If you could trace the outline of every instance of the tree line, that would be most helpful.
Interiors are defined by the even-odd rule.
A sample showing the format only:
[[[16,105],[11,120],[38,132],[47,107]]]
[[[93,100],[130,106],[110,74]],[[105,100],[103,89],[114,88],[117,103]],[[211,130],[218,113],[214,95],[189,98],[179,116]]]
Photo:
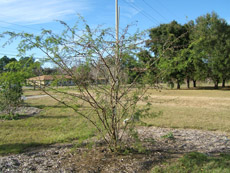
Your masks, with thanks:
[[[139,52],[137,58],[130,57],[129,60],[133,64],[128,63],[130,68],[137,67],[139,70],[130,73],[129,77],[132,81],[133,76],[144,71],[140,69],[151,68],[151,72],[150,76],[153,81],[164,82],[168,83],[172,87],[176,84],[179,90],[182,83],[187,82],[187,87],[190,88],[190,82],[193,81],[193,87],[196,87],[196,82],[208,80],[213,81],[215,88],[218,88],[218,84],[222,81],[222,87],[225,87],[225,83],[230,77],[230,26],[225,20],[221,18],[214,12],[213,13],[198,17],[195,21],[190,21],[186,24],[182,25],[175,21],[166,24],[162,24],[149,30],[149,38],[145,43],[145,48]]]
[[[149,29],[149,38],[145,42],[145,46],[142,47],[134,57],[128,52],[124,52],[121,56],[122,66],[125,68],[130,69],[126,71],[128,78],[127,82],[130,83],[138,77],[139,82],[144,80],[142,78],[148,79],[148,83],[161,82],[168,83],[168,85],[172,87],[176,84],[177,89],[180,89],[181,85],[186,82],[189,89],[192,81],[194,88],[196,85],[197,81],[204,81],[206,80],[213,81],[215,88],[218,88],[218,84],[222,81],[222,87],[225,87],[225,83],[230,77],[230,26],[225,20],[221,18],[214,12],[198,17],[195,21],[190,21],[182,25],[175,21],[166,24],[162,24],[154,28]],[[61,70],[57,68],[42,68],[40,65],[39,69],[39,73],[34,71],[33,75],[35,76],[41,74],[56,74],[61,73]],[[0,72],[3,72],[6,64],[17,60],[15,59],[4,56],[0,61]],[[90,74],[87,66],[88,72],[84,73],[84,77],[81,77],[81,80],[88,79],[95,75],[95,71],[92,69]],[[75,66],[75,69],[81,68],[82,72],[82,67],[90,65],[82,63],[80,67]],[[28,57],[24,59],[24,61],[28,60]],[[19,60],[19,62],[23,61],[23,58]]]

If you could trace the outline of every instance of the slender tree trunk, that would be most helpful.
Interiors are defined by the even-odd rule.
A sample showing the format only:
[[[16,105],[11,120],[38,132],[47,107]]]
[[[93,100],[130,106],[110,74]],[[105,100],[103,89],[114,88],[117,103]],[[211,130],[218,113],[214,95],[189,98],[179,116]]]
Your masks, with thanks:
[[[225,87],[226,79],[223,79],[222,83],[222,87]]]
[[[216,80],[214,83],[214,89],[218,89],[218,86],[219,80]]]
[[[178,79],[177,82],[177,89],[180,89],[180,83]]]
[[[193,80],[193,87],[196,88],[196,80]]]
[[[187,88],[190,88],[190,80],[191,79],[187,78]]]

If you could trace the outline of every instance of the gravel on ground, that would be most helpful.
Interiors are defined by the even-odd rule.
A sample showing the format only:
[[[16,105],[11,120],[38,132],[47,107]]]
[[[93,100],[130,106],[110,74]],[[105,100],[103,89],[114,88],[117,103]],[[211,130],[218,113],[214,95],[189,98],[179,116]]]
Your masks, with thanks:
[[[190,129],[176,129],[153,127],[138,127],[138,132],[144,148],[146,148],[146,152],[142,153],[116,154],[111,153],[106,146],[100,145],[96,145],[91,148],[84,147],[80,147],[73,149],[74,144],[57,144],[46,147],[33,148],[26,152],[19,154],[14,154],[0,157],[0,172],[6,173],[17,172],[39,172],[43,173],[70,172],[149,172],[151,168],[161,163],[161,162],[174,157],[179,157],[184,154],[190,152],[200,152],[209,155],[220,153],[230,153],[230,148],[229,133],[206,131]]]

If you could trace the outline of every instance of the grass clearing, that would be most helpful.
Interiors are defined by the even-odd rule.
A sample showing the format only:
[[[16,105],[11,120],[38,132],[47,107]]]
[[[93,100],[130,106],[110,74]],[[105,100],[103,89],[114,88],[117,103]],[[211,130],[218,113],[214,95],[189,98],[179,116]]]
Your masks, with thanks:
[[[153,90],[149,90],[147,94],[150,96],[150,101],[152,104],[152,109],[157,112],[162,111],[162,115],[153,119],[143,119],[147,124],[161,127],[180,128],[191,128],[207,130],[218,130],[228,132],[230,132],[230,90],[163,90],[160,92]]]
[[[27,148],[33,146],[53,144],[54,143],[70,142],[76,139],[79,140],[86,139],[94,135],[95,135],[95,129],[86,121],[80,117],[75,114],[73,110],[64,107],[49,97],[44,98],[30,99],[26,101],[29,105],[37,107],[42,108],[42,112],[38,115],[31,117],[23,119],[8,121],[0,121],[0,154],[17,153],[21,152]]]
[[[41,91],[36,89],[37,90],[30,89],[26,89],[28,88],[24,89],[24,91],[23,95],[28,96],[41,95],[43,95],[45,93]]]
[[[39,115],[37,115],[23,119],[0,121],[0,154],[19,153],[32,146],[47,145],[55,143],[70,142],[74,140],[81,141],[90,137],[96,135],[96,129],[80,116],[76,115],[74,111],[68,108],[66,108],[49,97],[43,97],[41,98],[27,99],[26,104],[42,109]],[[230,132],[230,90],[163,90],[160,92],[152,89],[146,94],[150,96],[149,100],[152,104],[152,110],[157,112],[162,111],[162,115],[155,118],[147,118],[142,120],[148,124],[161,127],[180,128],[190,128],[208,130],[216,130]],[[45,94],[40,91],[36,90],[35,91],[26,89],[25,95],[34,95]],[[141,102],[139,106],[143,106]],[[82,111],[90,111],[85,109]]]

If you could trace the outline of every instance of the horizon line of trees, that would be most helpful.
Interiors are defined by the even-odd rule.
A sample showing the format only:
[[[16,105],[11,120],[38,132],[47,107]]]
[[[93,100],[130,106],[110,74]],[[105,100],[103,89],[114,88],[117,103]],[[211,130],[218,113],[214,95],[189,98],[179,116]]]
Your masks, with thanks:
[[[128,67],[129,71],[126,71],[128,78],[128,83],[131,83],[135,79],[137,75],[142,75],[146,77],[146,72],[147,74],[149,83],[152,81],[168,83],[173,88],[175,83],[178,90],[185,81],[189,89],[191,85],[190,82],[193,81],[193,87],[196,87],[197,80],[198,81],[212,80],[214,84],[214,88],[218,88],[218,84],[222,81],[222,87],[225,87],[226,81],[230,79],[230,26],[225,20],[221,18],[214,12],[199,17],[194,21],[190,21],[186,24],[182,25],[175,21],[166,24],[162,24],[149,30],[149,39],[145,42],[145,46],[139,52],[137,56],[133,56],[128,53],[124,53],[122,56],[122,65],[127,68]],[[57,68],[43,68],[40,66],[39,74],[56,74],[62,72]],[[18,61],[14,58],[11,59],[5,56],[0,61],[0,73],[4,71],[4,65],[13,61]],[[87,80],[91,74],[91,76],[96,73],[87,66],[88,72],[83,76],[80,80]],[[74,68],[84,70],[84,63],[79,66]],[[23,59],[28,61],[28,57]],[[19,61],[23,61],[22,57]],[[34,73],[34,75],[38,75],[38,73]],[[150,69],[147,71],[144,69]]]
[[[214,84],[214,88],[218,89],[218,85],[221,81],[224,88],[226,81],[230,79],[230,26],[227,21],[221,18],[214,12],[198,17],[195,21],[190,21],[186,24],[182,25],[175,21],[173,21],[167,24],[163,24],[149,30],[149,38],[146,42],[145,48],[138,55],[138,62],[142,64],[142,68],[150,66],[152,73],[152,78],[161,82],[166,82],[173,86],[175,82],[178,90],[185,80],[189,89],[190,87],[190,81],[193,81],[193,86],[196,87],[196,81],[204,81],[208,79],[212,80]]]

